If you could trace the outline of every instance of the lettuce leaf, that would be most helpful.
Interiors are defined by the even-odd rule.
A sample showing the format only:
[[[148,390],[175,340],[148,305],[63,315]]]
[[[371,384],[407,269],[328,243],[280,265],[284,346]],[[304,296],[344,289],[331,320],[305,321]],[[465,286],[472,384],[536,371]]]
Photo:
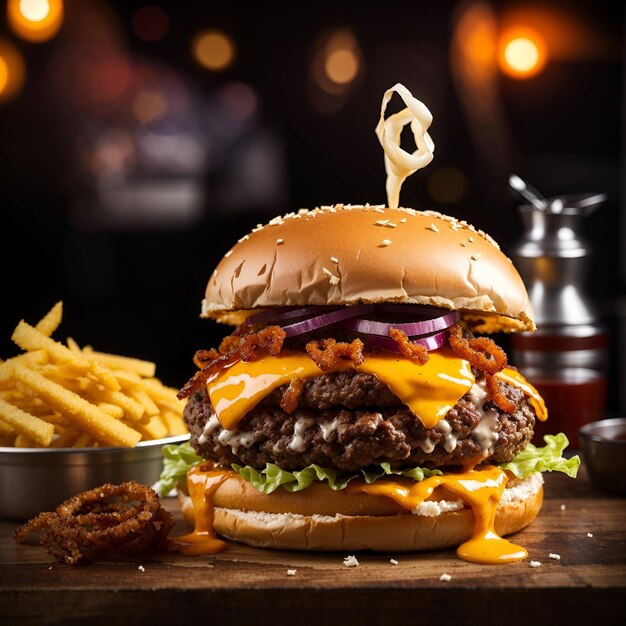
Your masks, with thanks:
[[[568,459],[563,457],[563,452],[569,442],[564,432],[556,435],[544,435],[545,446],[539,448],[534,445],[530,444],[512,460],[498,465],[501,469],[510,471],[518,478],[523,478],[535,472],[550,472],[557,471],[562,472],[573,478],[576,477],[580,463],[580,458],[576,455]]]
[[[204,460],[195,453],[188,441],[180,445],[174,444],[170,444],[163,446],[163,469],[157,482],[153,487],[160,496],[167,496],[176,486],[180,481],[184,480],[188,471],[197,464]]]
[[[287,471],[274,464],[268,463],[264,469],[260,471],[251,467],[233,464],[232,468],[261,492],[267,494],[271,493],[280,487],[290,492],[304,490],[315,481],[328,483],[329,487],[334,490],[344,489],[350,481],[358,477],[369,483],[386,476],[395,475],[408,477],[418,482],[433,475],[442,475],[441,471],[418,467],[402,470],[393,470],[388,463],[382,463],[354,472],[337,471],[312,464],[301,470]],[[519,478],[523,478],[535,472],[561,471],[574,479],[581,461],[577,455],[567,459],[562,456],[569,442],[564,433],[552,436],[548,435],[544,436],[545,446],[538,448],[531,443],[511,461],[498,465],[501,469],[509,471]],[[185,476],[192,467],[204,460],[193,451],[189,441],[179,445],[171,444],[163,447],[164,463],[160,479],[153,488],[162,496],[168,495]]]
[[[264,469],[260,471],[250,467],[233,464],[233,469],[260,491],[266,494],[272,493],[280,486],[290,492],[300,491],[310,486],[314,481],[327,482],[329,487],[334,490],[344,489],[351,480],[358,477],[362,478],[368,483],[373,483],[376,479],[389,475],[397,475],[409,477],[416,481],[420,481],[431,476],[443,474],[440,470],[433,470],[417,467],[406,470],[392,470],[389,463],[384,463],[366,468],[356,472],[343,472],[321,467],[314,463],[301,470],[287,471],[274,464],[268,463]]]

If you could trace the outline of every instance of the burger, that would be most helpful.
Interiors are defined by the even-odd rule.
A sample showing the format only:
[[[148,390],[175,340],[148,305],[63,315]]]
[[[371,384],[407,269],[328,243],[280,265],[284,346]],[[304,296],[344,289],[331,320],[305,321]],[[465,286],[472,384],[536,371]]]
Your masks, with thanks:
[[[278,549],[410,551],[458,547],[457,553],[466,560],[490,563],[516,561],[527,557],[525,549],[502,538],[527,526],[540,511],[543,493],[542,471],[562,471],[575,477],[579,458],[564,458],[566,435],[547,436],[545,448],[531,445],[535,421],[548,418],[542,397],[507,360],[505,353],[487,334],[535,330],[528,294],[517,270],[491,237],[463,221],[436,212],[378,206],[336,205],[279,216],[242,237],[225,255],[208,280],[201,316],[235,327],[218,348],[199,349],[193,358],[198,370],[178,395],[188,399],[184,415],[191,436],[187,445],[166,447],[161,492],[177,485],[183,513],[196,530],[174,542],[189,554],[223,549],[221,538]]]

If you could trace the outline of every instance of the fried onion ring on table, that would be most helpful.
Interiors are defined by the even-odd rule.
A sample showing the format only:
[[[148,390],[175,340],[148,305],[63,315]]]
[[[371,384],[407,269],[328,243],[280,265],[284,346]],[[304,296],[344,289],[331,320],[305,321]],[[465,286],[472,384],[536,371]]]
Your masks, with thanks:
[[[364,360],[363,350],[364,344],[360,339],[354,339],[351,343],[343,342],[337,342],[332,338],[311,341],[307,343],[305,348],[308,355],[322,371],[327,371],[333,369],[339,359],[348,359],[355,365],[361,365]]]
[[[43,530],[40,543],[52,555],[60,561],[73,565],[87,559],[117,555],[129,555],[141,553],[153,548],[161,547],[174,524],[173,516],[161,507],[158,495],[151,488],[134,481],[130,481],[117,485],[107,483],[94,489],[77,494],[60,504],[54,512],[41,513],[16,530],[13,535],[18,544],[24,542],[32,532]]]

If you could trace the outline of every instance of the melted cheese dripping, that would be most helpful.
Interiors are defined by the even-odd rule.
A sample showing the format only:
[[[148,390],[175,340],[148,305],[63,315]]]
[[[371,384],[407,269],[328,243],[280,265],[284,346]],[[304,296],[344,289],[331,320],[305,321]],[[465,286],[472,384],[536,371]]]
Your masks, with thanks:
[[[216,553],[222,551],[226,546],[225,542],[217,538],[213,526],[214,507],[213,502],[213,494],[229,477],[238,476],[233,470],[225,469],[207,469],[207,465],[201,464],[189,470],[187,477],[187,485],[190,497],[193,503],[195,519],[195,527],[192,532],[181,536],[173,537],[168,540],[168,549],[187,555],[204,555]]]
[[[460,558],[476,563],[493,564],[520,561],[527,557],[527,551],[522,547],[514,544],[500,537],[495,530],[495,518],[497,506],[501,499],[508,479],[505,472],[494,466],[485,467],[456,474],[448,474],[441,476],[433,476],[410,486],[391,480],[378,480],[370,485],[363,481],[351,483],[347,488],[349,493],[361,492],[391,498],[407,510],[414,510],[434,493],[436,488],[442,487],[456,494],[472,509],[475,520],[473,535],[469,540],[459,546],[457,553]]]

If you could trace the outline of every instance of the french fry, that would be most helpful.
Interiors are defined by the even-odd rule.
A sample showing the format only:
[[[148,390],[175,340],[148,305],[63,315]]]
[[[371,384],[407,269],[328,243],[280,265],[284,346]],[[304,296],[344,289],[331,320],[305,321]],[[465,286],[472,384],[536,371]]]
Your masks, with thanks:
[[[155,376],[156,364],[152,362],[130,357],[95,351],[87,347],[83,350],[83,354],[91,361],[97,362],[112,369],[117,369],[131,371],[141,376],[149,378]]]
[[[81,354],[75,353],[62,344],[53,340],[25,322],[21,319],[10,338],[21,348],[26,351],[41,350],[46,350],[54,360],[64,363],[77,372],[84,374],[91,372],[100,380],[105,387],[116,392],[121,388],[112,374],[97,364],[91,362]]]
[[[160,413],[160,409],[156,404],[144,390],[140,388],[136,389],[133,388],[128,392],[131,397],[138,402],[144,406],[146,414],[150,416],[158,415]]]
[[[60,301],[55,304],[45,316],[36,324],[35,329],[48,337],[51,337],[61,323],[63,311],[63,303]]]
[[[106,402],[98,402],[96,406],[97,406],[104,411],[113,417],[119,419],[123,418],[124,414],[124,409],[120,406],[112,403]]]
[[[11,338],[25,352],[6,360],[0,359],[0,445],[27,447],[98,447],[102,445],[134,446],[140,439],[159,439],[171,435],[188,433],[181,414],[186,403],[178,401],[175,389],[165,386],[155,375],[156,365],[150,361],[96,351],[89,345],[82,347],[69,336],[64,344],[51,338],[62,320],[63,304],[59,302],[33,327],[22,319],[15,329]]]
[[[161,413],[161,415],[167,425],[168,431],[170,435],[182,435],[187,433],[188,431],[187,427],[180,414],[174,412],[170,410],[166,410]]]
[[[7,422],[6,422],[2,419],[0,419],[0,436],[15,434],[16,432],[14,427],[12,426]]]
[[[120,406],[123,410],[126,418],[132,421],[138,422],[144,419],[145,409],[143,405],[132,398],[120,392],[115,392],[107,390],[103,390],[97,394],[98,398],[102,401]]]
[[[26,412],[21,409],[0,399],[0,418],[15,429],[19,434],[24,435],[42,445],[47,447],[51,443],[54,432],[54,426]]]
[[[141,438],[141,433],[127,426],[106,413],[80,396],[47,379],[37,372],[20,364],[12,364],[14,377],[33,390],[51,406],[65,415],[81,428],[99,440],[110,444],[133,447]]]

